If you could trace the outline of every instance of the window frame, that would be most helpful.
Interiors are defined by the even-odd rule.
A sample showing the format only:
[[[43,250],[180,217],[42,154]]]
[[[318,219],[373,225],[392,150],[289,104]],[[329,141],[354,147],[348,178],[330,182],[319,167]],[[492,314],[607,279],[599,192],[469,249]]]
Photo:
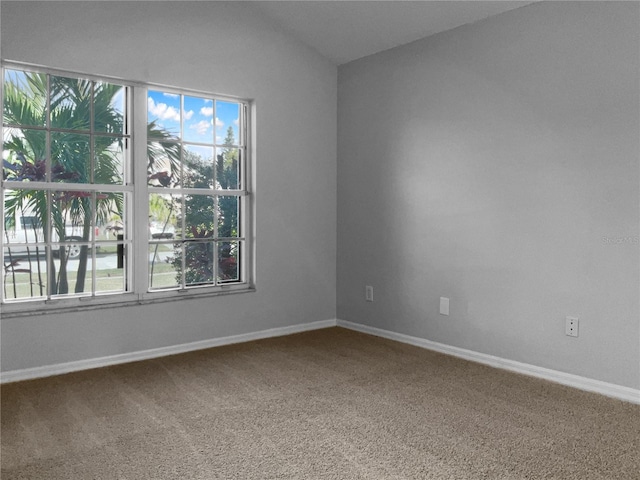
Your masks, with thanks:
[[[104,75],[89,74],[18,62],[2,61],[0,71],[4,85],[5,69],[29,71],[50,75],[71,77],[100,82],[112,82],[128,88],[128,103],[125,107],[129,116],[128,127],[129,148],[124,183],[118,187],[129,195],[126,212],[128,218],[125,222],[131,244],[131,252],[125,265],[129,290],[122,292],[51,298],[34,300],[30,298],[5,301],[3,287],[0,292],[0,303],[3,317],[44,314],[52,312],[83,311],[118,306],[137,305],[241,293],[255,291],[254,195],[252,126],[253,100],[191,89],[174,87],[153,83],[131,81]],[[239,281],[219,284],[214,277],[215,285],[200,285],[187,288],[151,289],[149,283],[149,247],[154,244],[149,239],[149,196],[154,188],[147,183],[147,108],[148,90],[159,90],[185,96],[201,96],[219,101],[239,103],[240,113],[238,148],[241,156],[238,167],[242,177],[241,188],[236,191],[239,201],[239,216],[238,225],[242,233],[239,244],[243,244],[238,269]],[[5,190],[10,190],[13,182],[1,179],[0,202],[3,206]],[[61,183],[65,190],[83,190],[71,183]],[[5,221],[0,226],[1,243],[4,248]],[[203,189],[209,196],[221,195],[225,192]],[[0,104],[4,105],[4,86],[0,91]],[[90,184],[93,190],[100,191],[104,185]],[[0,127],[0,136],[4,139],[4,117]],[[4,272],[5,259],[3,247],[0,251]],[[34,182],[29,187],[39,188]]]

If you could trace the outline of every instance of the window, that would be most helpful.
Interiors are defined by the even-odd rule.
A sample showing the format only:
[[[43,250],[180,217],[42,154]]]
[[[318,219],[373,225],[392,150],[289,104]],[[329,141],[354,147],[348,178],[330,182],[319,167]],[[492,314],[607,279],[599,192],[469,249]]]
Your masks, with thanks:
[[[244,202],[243,133],[241,128],[242,111],[240,103],[217,100],[211,97],[190,96],[149,89],[148,94],[148,177],[150,232],[149,255],[152,260],[149,275],[149,289],[187,288],[205,285],[224,284],[238,281],[244,245],[241,217]]]
[[[151,300],[188,294],[248,289],[250,268],[247,142],[247,102],[197,93],[63,73],[8,66],[3,69],[3,164],[2,197],[4,220],[2,226],[3,304],[20,308],[47,303],[74,306],[89,298],[95,304],[127,300]]]

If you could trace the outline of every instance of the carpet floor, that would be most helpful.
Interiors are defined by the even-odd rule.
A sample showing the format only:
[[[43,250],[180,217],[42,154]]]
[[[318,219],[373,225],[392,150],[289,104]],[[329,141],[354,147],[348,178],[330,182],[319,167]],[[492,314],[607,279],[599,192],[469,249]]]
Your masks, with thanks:
[[[301,479],[640,479],[640,406],[496,369],[411,346],[339,328],[321,330],[1,386],[1,479],[26,479]]]

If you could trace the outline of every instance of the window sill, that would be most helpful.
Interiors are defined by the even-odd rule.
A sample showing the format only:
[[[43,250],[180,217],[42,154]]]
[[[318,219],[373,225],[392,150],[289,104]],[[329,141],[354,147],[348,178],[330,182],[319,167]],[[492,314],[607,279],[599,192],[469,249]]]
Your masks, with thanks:
[[[257,291],[254,286],[244,285],[235,285],[212,291],[193,290],[181,291],[149,292],[139,297],[133,294],[120,295],[116,298],[107,296],[101,297],[83,297],[66,300],[57,300],[37,303],[37,305],[31,304],[27,307],[25,303],[17,304],[6,304],[2,305],[1,319],[5,319],[64,313],[78,312],[152,304],[190,300],[245,293]]]

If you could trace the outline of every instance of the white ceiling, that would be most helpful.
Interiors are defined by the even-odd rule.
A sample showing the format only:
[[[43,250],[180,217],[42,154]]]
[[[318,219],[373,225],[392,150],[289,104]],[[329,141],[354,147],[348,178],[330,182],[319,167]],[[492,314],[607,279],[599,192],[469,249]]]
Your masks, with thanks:
[[[338,65],[426,37],[444,31],[532,3],[531,1],[370,1],[273,1],[266,0],[246,2],[259,10],[261,14]]]

